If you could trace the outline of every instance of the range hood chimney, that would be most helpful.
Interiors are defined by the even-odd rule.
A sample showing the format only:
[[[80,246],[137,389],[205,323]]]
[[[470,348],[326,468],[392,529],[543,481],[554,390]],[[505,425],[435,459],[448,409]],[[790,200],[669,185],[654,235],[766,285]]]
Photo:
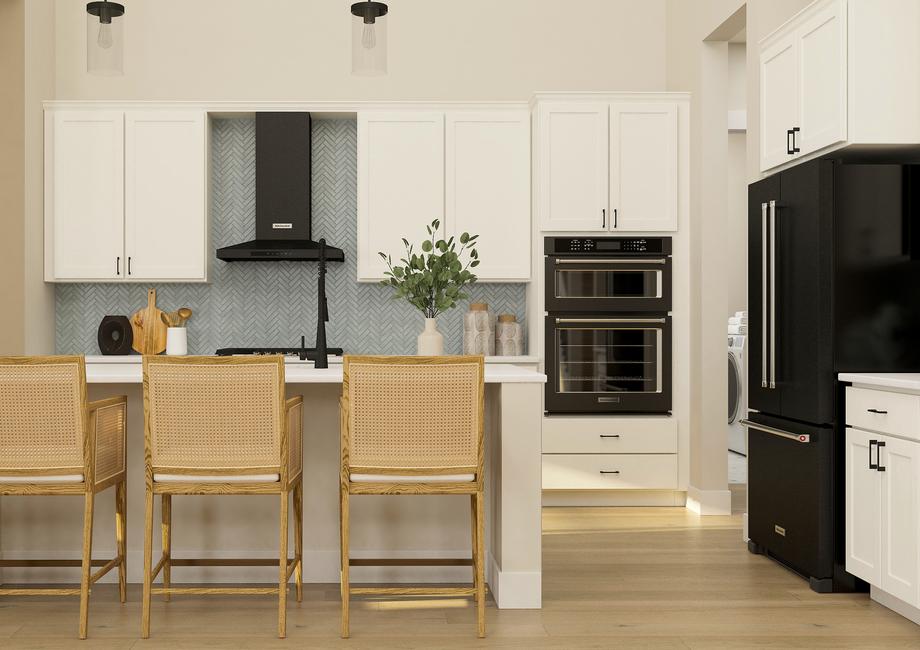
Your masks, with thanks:
[[[217,249],[217,258],[226,261],[315,261],[319,259],[319,244],[312,240],[311,161],[311,117],[309,113],[297,112],[261,112],[256,114],[256,236],[254,240]],[[326,245],[324,258],[328,261],[344,261],[344,253],[341,249]]]

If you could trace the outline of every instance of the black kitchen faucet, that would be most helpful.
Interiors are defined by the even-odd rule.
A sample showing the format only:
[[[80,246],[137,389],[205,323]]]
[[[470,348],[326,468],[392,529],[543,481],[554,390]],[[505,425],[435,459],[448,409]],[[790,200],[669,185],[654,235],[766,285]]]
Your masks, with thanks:
[[[322,237],[319,241],[319,253],[318,260],[319,264],[318,281],[317,328],[315,344],[316,354],[314,368],[328,368],[327,350],[325,324],[329,319],[325,287],[326,265],[326,240]],[[305,360],[306,356],[305,351],[301,350],[301,360]]]

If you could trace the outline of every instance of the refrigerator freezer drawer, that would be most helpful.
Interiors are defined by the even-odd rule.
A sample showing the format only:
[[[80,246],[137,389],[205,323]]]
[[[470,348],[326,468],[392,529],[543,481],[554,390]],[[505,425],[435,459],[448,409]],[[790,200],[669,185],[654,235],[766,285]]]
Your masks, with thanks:
[[[920,441],[920,395],[912,395],[852,387],[847,387],[845,399],[846,403],[846,421],[847,425],[867,430],[907,437]]]
[[[753,422],[748,428],[749,516],[749,535],[751,540],[776,559],[806,577],[821,580],[832,578],[834,561],[832,458],[833,429],[798,425],[773,419],[763,423],[763,429]]]

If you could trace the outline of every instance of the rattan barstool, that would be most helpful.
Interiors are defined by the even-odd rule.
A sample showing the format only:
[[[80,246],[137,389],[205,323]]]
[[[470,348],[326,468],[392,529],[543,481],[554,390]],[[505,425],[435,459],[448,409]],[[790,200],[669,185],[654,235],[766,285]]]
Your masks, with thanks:
[[[118,567],[120,599],[124,604],[126,595],[125,555],[126,477],[125,460],[126,396],[88,402],[84,358],[80,356],[52,357],[0,357],[0,495],[84,495],[82,560],[0,559],[0,567],[81,567],[80,588],[0,588],[0,595],[80,595],[79,638],[86,639],[90,586],[113,568]],[[95,494],[115,486],[115,521],[116,557],[110,560],[92,560],[92,547]],[[93,573],[92,566],[101,567]]]
[[[349,604],[351,595],[405,596],[474,596],[476,601],[478,637],[485,637],[483,449],[484,365],[482,356],[427,357],[415,356],[401,357],[345,356],[341,413],[341,480],[340,495],[342,638],[349,637]],[[351,495],[470,495],[472,559],[351,559],[349,555],[349,500]],[[396,566],[400,565],[427,566],[472,565],[473,579],[471,587],[350,587],[349,570],[350,566]]]
[[[146,478],[144,576],[142,611],[142,637],[149,638],[151,594],[163,594],[167,601],[171,594],[205,595],[210,594],[278,595],[278,637],[286,637],[286,598],[288,582],[294,573],[297,602],[302,601],[302,396],[285,400],[284,360],[279,355],[250,358],[224,357],[143,357]],[[253,495],[280,494],[279,559],[174,559],[171,554],[171,496],[176,495]],[[279,565],[278,587],[172,587],[170,571],[172,566],[254,566]],[[162,495],[162,555],[156,565],[152,566],[154,494]],[[290,497],[293,501],[295,554],[293,560],[288,559],[288,514]],[[162,570],[164,586],[153,589],[152,582]]]

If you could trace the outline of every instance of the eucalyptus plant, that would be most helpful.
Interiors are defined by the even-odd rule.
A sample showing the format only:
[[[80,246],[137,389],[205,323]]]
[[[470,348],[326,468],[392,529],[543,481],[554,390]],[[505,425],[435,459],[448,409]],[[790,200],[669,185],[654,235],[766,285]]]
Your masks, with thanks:
[[[478,236],[464,232],[458,238],[438,239],[440,220],[434,220],[427,228],[428,238],[422,241],[418,250],[405,238],[401,238],[407,252],[398,265],[394,265],[391,257],[383,252],[378,253],[388,266],[382,285],[394,287],[394,299],[405,299],[416,308],[423,312],[426,318],[434,318],[443,312],[456,306],[457,302],[469,298],[462,290],[466,286],[475,282],[477,278],[469,269],[477,267],[480,261],[475,245]]]

